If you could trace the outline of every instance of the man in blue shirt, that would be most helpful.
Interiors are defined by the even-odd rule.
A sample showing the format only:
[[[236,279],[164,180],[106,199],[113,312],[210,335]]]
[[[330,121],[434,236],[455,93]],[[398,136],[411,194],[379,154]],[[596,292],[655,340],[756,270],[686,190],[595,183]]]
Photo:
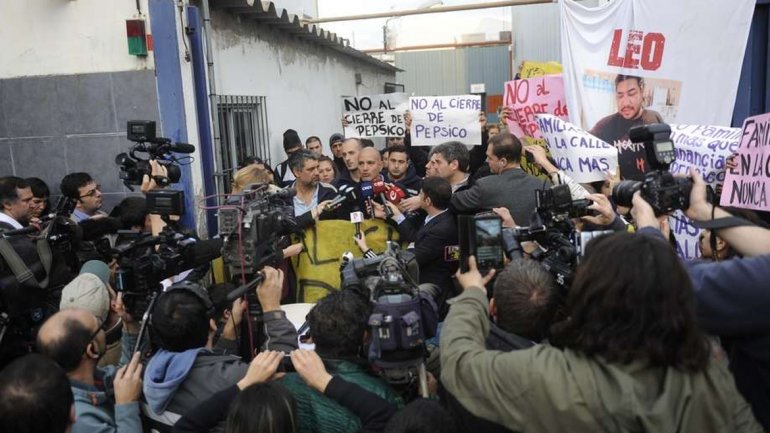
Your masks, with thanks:
[[[98,215],[106,216],[106,213],[100,210],[103,203],[103,198],[101,188],[88,173],[82,172],[75,172],[67,175],[61,181],[60,188],[63,195],[76,200],[76,207],[72,215],[72,219],[77,222],[80,222]]]

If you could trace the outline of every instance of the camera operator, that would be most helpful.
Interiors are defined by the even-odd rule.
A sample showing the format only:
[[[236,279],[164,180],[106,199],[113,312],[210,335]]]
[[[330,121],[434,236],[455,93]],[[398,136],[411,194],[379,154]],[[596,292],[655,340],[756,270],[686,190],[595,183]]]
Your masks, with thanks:
[[[0,431],[19,433],[63,433],[71,431],[75,416],[73,404],[73,396],[69,381],[63,370],[54,362],[38,354],[29,354],[14,361],[0,372]]]
[[[14,176],[8,176],[0,178],[0,201],[2,204],[2,209],[0,212],[0,229],[9,230],[14,230],[21,229],[28,223],[32,214],[33,202],[33,194],[29,185],[24,179]]]
[[[708,337],[697,327],[693,289],[686,271],[666,244],[644,236],[625,233],[615,233],[594,240],[578,270],[566,300],[566,320],[552,326],[551,344],[511,352],[487,351],[483,343],[489,331],[487,298],[484,286],[494,275],[494,271],[483,278],[477,269],[475,259],[470,259],[470,271],[456,276],[465,291],[453,301],[441,335],[442,382],[466,409],[475,415],[517,431],[538,432],[568,431],[579,432],[638,430],[719,432],[762,431],[723,363],[712,358]]]
[[[385,381],[368,373],[366,361],[362,354],[364,346],[368,338],[368,322],[371,310],[369,303],[359,294],[351,290],[332,291],[317,303],[307,316],[311,338],[311,342],[315,344],[315,350],[331,374],[374,394],[399,408],[404,402],[389,386]],[[316,391],[302,379],[300,374],[288,373],[282,383],[290,390],[298,404],[299,432],[357,432],[362,422],[347,409],[331,398]]]
[[[98,216],[106,216],[107,214],[100,210],[103,203],[101,188],[88,173],[82,172],[74,172],[66,175],[61,181],[60,188],[61,193],[66,197],[76,200],[77,204],[71,218],[76,222],[80,222],[84,220]]]
[[[53,360],[63,368],[69,378],[74,398],[76,420],[72,432],[142,432],[139,408],[139,401],[142,391],[140,352],[130,355],[137,338],[139,325],[121,308],[124,330],[121,340],[122,354],[119,368],[112,366],[101,368],[97,367],[98,360],[105,354],[106,349],[105,322],[101,321],[89,311],[77,308],[63,310],[55,314],[44,323],[37,336],[37,348],[40,353]]]
[[[714,263],[704,262],[686,262],[695,291],[697,302],[697,316],[702,327],[711,334],[721,336],[721,340],[729,356],[731,369],[738,389],[752,406],[754,413],[764,428],[770,430],[770,323],[770,299],[767,289],[770,278],[770,230],[755,226],[739,226],[712,230],[743,258]],[[693,183],[689,201],[690,205],[685,214],[695,222],[709,222],[731,217],[729,212],[708,202],[705,182],[695,170],[690,170]],[[659,229],[658,222],[650,205],[637,194],[632,211],[639,227],[639,233],[663,239]]]
[[[236,383],[245,375],[249,364],[244,362],[237,356],[223,354],[227,338],[224,332],[214,348],[210,344],[218,327],[214,319],[215,309],[205,289],[193,283],[181,283],[160,294],[151,313],[150,334],[154,345],[159,349],[149,361],[145,375],[145,396],[151,410],[158,416],[167,411],[176,414],[183,414],[211,395]],[[296,348],[297,333],[294,327],[285,317],[285,313],[279,309],[284,273],[271,267],[264,267],[265,279],[256,291],[264,313],[265,350],[289,351]],[[234,322],[242,318],[234,307],[232,316]]]

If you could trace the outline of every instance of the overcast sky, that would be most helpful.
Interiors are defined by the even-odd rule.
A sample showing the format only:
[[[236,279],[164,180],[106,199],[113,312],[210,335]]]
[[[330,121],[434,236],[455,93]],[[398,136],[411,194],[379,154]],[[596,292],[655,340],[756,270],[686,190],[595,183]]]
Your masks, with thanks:
[[[448,43],[456,42],[463,34],[476,33],[487,33],[486,40],[497,40],[499,31],[510,31],[511,13],[510,7],[502,8],[488,9],[410,16],[391,19],[388,24],[388,32],[394,35],[395,40],[391,39],[390,47]],[[388,11],[414,9],[429,2],[426,0],[318,0],[318,9],[319,17],[325,17],[355,15]],[[320,26],[335,33],[342,37],[350,39],[351,45],[358,49],[382,48],[383,44],[383,29],[386,19],[371,19],[371,20],[324,23]],[[486,0],[443,0],[444,5],[453,5],[479,3]]]

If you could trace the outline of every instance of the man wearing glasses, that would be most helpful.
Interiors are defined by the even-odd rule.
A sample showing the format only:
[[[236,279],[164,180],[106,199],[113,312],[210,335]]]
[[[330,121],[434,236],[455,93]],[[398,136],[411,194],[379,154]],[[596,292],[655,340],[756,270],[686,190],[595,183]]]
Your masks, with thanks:
[[[132,332],[131,325],[139,325],[123,312],[124,329],[122,340],[121,368],[112,366],[97,368],[98,361],[105,354],[107,344],[105,332],[107,321],[103,322],[92,313],[82,308],[67,308],[51,316],[39,330],[36,344],[38,352],[54,361],[63,368],[69,379],[74,398],[75,414],[75,423],[72,429],[72,433],[89,432],[142,432],[139,403],[142,392],[142,368],[139,353],[130,354],[137,335]],[[119,301],[121,312],[125,311]]]
[[[74,221],[79,222],[100,215],[106,216],[106,213],[100,210],[103,202],[101,186],[96,183],[88,173],[81,172],[67,174],[62,180],[60,187],[62,194],[77,201],[75,210],[71,216]]]

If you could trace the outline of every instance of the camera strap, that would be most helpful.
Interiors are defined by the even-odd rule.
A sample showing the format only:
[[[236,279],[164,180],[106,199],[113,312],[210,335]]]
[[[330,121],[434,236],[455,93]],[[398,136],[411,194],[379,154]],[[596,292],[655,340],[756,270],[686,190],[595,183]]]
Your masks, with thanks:
[[[0,237],[0,254],[6,262],[19,283],[24,284],[31,280],[40,288],[47,288],[49,282],[50,272],[52,261],[52,253],[46,237],[48,230],[46,229],[41,236],[36,239],[36,249],[41,263],[45,272],[45,278],[40,282],[36,280],[33,273],[27,266],[10,243],[7,238]]]

